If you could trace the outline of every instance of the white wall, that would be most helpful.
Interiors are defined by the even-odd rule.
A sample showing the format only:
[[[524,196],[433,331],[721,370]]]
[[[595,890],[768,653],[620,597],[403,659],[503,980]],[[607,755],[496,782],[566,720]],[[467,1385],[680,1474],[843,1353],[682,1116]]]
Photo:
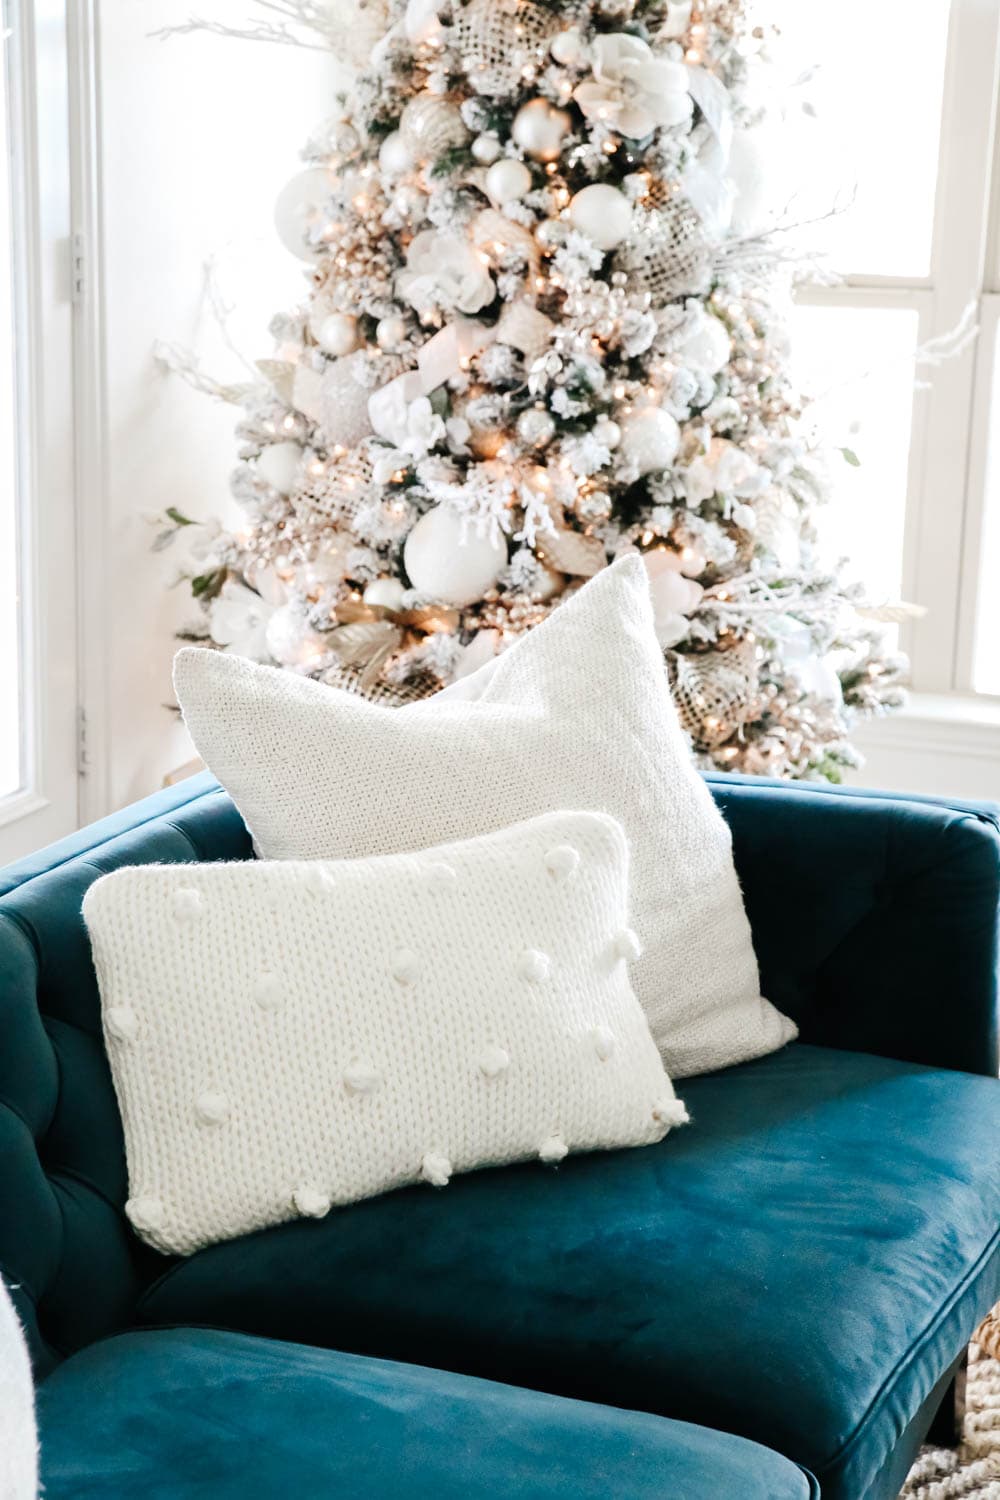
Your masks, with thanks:
[[[164,776],[192,754],[182,729],[164,706],[171,701],[170,672],[174,629],[194,612],[186,591],[164,589],[174,567],[169,554],[152,556],[149,516],[172,504],[197,517],[221,512],[228,505],[228,476],[234,462],[236,409],[197,394],[159,369],[150,353],[157,338],[205,347],[213,372],[223,365],[204,295],[204,261],[226,248],[227,277],[236,263],[242,272],[232,283],[240,301],[239,333],[249,356],[268,356],[270,314],[298,300],[302,268],[274,241],[270,217],[276,192],[300,167],[298,152],[312,130],[332,110],[336,73],[329,56],[300,49],[225,39],[201,33],[159,41],[148,33],[194,14],[238,22],[250,8],[233,0],[101,0],[99,23],[107,374],[107,436],[103,497],[85,497],[87,519],[106,530],[105,579],[85,606],[90,626],[85,650],[100,650],[102,627],[110,664],[106,729],[109,769],[104,797],[115,808],[159,787]],[[221,374],[239,373],[233,362]]]

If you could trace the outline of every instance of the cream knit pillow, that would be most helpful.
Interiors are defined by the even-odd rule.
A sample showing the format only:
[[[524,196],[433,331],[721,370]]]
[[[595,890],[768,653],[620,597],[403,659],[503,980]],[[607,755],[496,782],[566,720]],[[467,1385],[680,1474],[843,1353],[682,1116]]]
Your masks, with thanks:
[[[0,1277],[0,1500],[37,1500],[37,1444],[33,1384],[30,1361],[21,1326],[2,1279]]]
[[[349,862],[154,866],[121,869],[95,882],[83,903],[101,989],[105,1035],[125,1130],[130,1198],[125,1210],[141,1236],[159,1249],[187,1254],[211,1243],[419,1181],[443,1187],[453,1172],[531,1158],[555,1163],[572,1150],[645,1145],[685,1120],[626,974],[638,942],[627,926],[628,853],[622,830],[611,818],[588,813],[554,813],[493,835],[420,853]]]
[[[720,1068],[773,1051],[795,1035],[794,1025],[760,997],[757,965],[732,859],[730,835],[691,759],[670,697],[643,564],[633,556],[604,571],[489,666],[452,690],[403,708],[387,709],[324,685],[219,652],[185,648],[176,656],[175,686],[197,750],[235,800],[266,859],[357,858],[473,836],[561,806],[604,810],[621,821],[629,840],[632,863],[631,912],[645,952],[633,980],[668,1071],[678,1077]]]

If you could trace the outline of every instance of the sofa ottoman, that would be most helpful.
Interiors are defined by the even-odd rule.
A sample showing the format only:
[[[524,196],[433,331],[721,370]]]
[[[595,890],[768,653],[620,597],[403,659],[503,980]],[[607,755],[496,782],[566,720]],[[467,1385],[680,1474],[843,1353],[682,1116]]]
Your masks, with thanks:
[[[370,1500],[492,1500],[504,1494],[526,1500],[720,1500],[811,1500],[820,1493],[813,1480],[779,1455],[733,1436],[647,1415],[586,1404],[438,1371],[210,1330],[181,1328],[154,1332],[131,1332],[99,1342],[62,1365],[40,1388],[38,1402],[45,1500],[281,1500],[286,1496]]]

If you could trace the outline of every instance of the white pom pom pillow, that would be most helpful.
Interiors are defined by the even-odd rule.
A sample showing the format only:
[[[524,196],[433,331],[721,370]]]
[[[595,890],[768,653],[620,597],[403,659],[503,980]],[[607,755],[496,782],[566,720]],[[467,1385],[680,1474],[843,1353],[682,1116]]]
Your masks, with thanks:
[[[130,1193],[126,1211],[141,1237],[161,1250],[181,1253],[418,1181],[444,1187],[454,1172],[532,1158],[555,1164],[570,1151],[642,1145],[658,1141],[687,1115],[673,1091],[627,975],[639,944],[628,926],[628,853],[621,827],[604,815],[557,813],[481,838],[425,852],[349,862],[215,864],[124,868],[94,882],[83,903],[101,990],[105,1038],[124,1125]]]
[[[733,862],[729,831],[695,769],[673,705],[655,633],[646,570],[634,556],[603,572],[496,660],[453,688],[417,704],[391,710],[310,680],[219,652],[185,648],[175,659],[175,685],[189,730],[202,757],[235,800],[265,859],[361,858],[477,835],[559,807],[604,810],[621,822],[629,841],[632,861],[631,915],[645,951],[633,974],[636,989],[669,1073],[679,1077],[724,1067],[773,1051],[795,1036],[795,1026],[760,996],[757,965]]]

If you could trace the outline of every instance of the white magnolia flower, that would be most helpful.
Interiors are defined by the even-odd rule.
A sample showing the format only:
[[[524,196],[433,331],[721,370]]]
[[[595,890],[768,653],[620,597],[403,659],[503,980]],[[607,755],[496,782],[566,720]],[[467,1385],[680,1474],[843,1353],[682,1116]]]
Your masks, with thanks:
[[[593,45],[593,77],[578,86],[573,95],[587,119],[602,122],[628,138],[641,139],[658,127],[684,125],[692,118],[693,106],[688,89],[688,76],[684,65],[656,56],[645,41],[626,33],[612,33],[598,36]]]
[[[666,650],[686,637],[689,631],[688,617],[700,604],[704,591],[701,585],[683,575],[681,556],[669,548],[657,548],[644,554],[643,560],[650,580],[650,591],[654,613],[654,622],[658,643]]]
[[[494,283],[482,260],[468,241],[456,234],[437,230],[425,230],[414,236],[407,253],[407,267],[398,275],[398,289],[401,296],[420,313],[437,310],[474,313],[488,306],[495,298]]]
[[[210,634],[213,641],[227,651],[260,662],[268,662],[271,658],[266,639],[268,625],[276,607],[267,602],[258,594],[237,581],[230,579],[224,583],[221,592],[210,606]]]
[[[735,444],[725,439],[713,438],[707,454],[695,459],[683,473],[683,481],[689,504],[696,506],[717,495],[749,499],[758,496],[770,483],[771,475]]]

